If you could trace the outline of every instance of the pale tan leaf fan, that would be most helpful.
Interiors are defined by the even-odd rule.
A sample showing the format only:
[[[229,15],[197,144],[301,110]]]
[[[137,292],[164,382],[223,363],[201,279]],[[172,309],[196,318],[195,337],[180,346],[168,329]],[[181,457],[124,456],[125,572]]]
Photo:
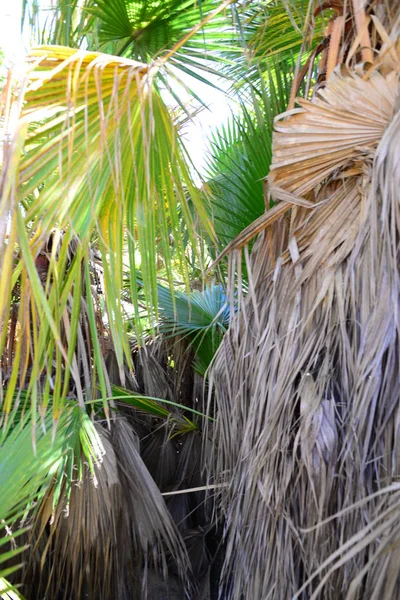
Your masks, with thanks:
[[[276,200],[280,200],[280,189],[302,197],[343,167],[348,168],[374,152],[385,130],[393,115],[398,86],[398,76],[394,71],[384,77],[376,70],[366,79],[344,68],[333,73],[326,87],[319,91],[316,98],[312,101],[299,98],[298,103],[301,107],[279,116],[276,120],[273,147],[273,161],[268,179],[271,196]]]

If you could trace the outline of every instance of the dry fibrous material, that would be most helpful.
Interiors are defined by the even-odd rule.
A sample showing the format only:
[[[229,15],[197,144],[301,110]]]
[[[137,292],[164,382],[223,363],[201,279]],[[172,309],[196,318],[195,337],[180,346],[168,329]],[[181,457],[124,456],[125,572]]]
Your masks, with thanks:
[[[113,597],[151,598],[151,582],[157,577],[167,580],[169,576],[167,563],[173,556],[180,579],[180,589],[185,590],[190,566],[185,546],[166,506],[160,491],[148,471],[139,453],[139,441],[132,427],[123,416],[114,421],[112,435],[98,424],[96,428],[104,447],[104,455],[101,465],[95,468],[95,480],[85,464],[82,480],[74,485],[68,503],[66,499],[53,507],[53,493],[49,493],[35,519],[31,542],[32,547],[25,574],[25,582],[30,597],[82,598],[86,596],[103,600]],[[62,567],[56,568],[55,558]]]
[[[399,20],[389,19],[384,30],[382,11],[371,9],[368,18],[372,40],[376,42],[373,65],[356,63],[360,36],[355,32],[347,64],[337,66],[325,86],[319,89],[311,100],[298,99],[298,106],[276,119],[269,191],[278,208],[259,239],[253,252],[250,291],[217,355],[210,377],[216,392],[217,421],[214,436],[218,449],[212,471],[231,481],[220,495],[226,522],[226,553],[223,585],[230,599],[370,599],[400,597],[399,561],[400,535],[399,482],[400,468],[400,331],[399,306],[400,210]]]

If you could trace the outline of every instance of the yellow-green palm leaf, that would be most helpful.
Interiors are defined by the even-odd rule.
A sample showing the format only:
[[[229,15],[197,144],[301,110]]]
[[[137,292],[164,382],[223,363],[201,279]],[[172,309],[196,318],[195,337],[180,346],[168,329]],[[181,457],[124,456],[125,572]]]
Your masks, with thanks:
[[[156,267],[158,251],[162,255],[168,279],[172,281],[172,263],[186,275],[185,245],[182,221],[193,243],[195,236],[193,218],[186,201],[189,195],[200,218],[211,233],[203,208],[186,166],[172,119],[161,97],[151,86],[156,67],[113,56],[61,47],[41,47],[33,50],[28,58],[24,84],[14,105],[6,100],[4,107],[6,130],[1,186],[0,219],[0,266],[1,274],[0,317],[1,323],[0,356],[6,348],[11,295],[18,288],[18,326],[20,333],[15,339],[6,395],[2,409],[9,412],[16,385],[27,385],[29,399],[45,408],[48,395],[53,394],[54,417],[58,417],[71,373],[80,403],[99,381],[104,399],[111,392],[105,378],[98,329],[103,329],[105,313],[111,340],[121,367],[124,360],[130,363],[130,352],[125,332],[121,292],[124,265],[131,270],[133,304],[137,306],[135,275],[136,263],[140,260],[145,297],[149,315],[153,318],[157,303]],[[103,302],[94,292],[91,246],[94,241],[101,261]],[[94,360],[94,370],[88,366],[83,387],[79,368],[87,351],[86,364]]]

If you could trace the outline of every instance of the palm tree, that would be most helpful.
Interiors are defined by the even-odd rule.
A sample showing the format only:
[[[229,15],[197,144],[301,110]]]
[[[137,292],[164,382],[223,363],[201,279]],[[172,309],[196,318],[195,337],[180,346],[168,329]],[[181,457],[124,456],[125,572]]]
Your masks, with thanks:
[[[14,545],[22,514],[31,546],[23,590],[29,598],[42,597],[186,597],[204,599],[217,592],[222,564],[221,593],[230,598],[344,597],[395,597],[398,592],[396,565],[399,520],[397,501],[398,259],[395,189],[389,171],[395,163],[398,71],[398,14],[377,2],[362,6],[336,2],[305,6],[302,0],[279,2],[125,2],[59,2],[43,28],[36,0],[26,5],[43,46],[31,51],[22,80],[4,88],[1,114],[5,130],[0,188],[0,337],[3,458],[10,450],[17,473],[25,473],[21,497],[0,514],[13,561],[20,546]],[[214,137],[208,180],[201,191],[194,184],[177,126],[165,101],[167,91],[184,111],[187,106],[177,89],[187,88],[186,74],[203,80],[220,65],[229,71],[243,104],[242,116]],[[219,265],[228,253],[231,265],[220,273],[232,285],[236,273],[239,285],[227,294],[235,306],[228,312],[220,285],[211,284],[203,293],[191,291],[190,277],[204,277],[204,263],[216,257]],[[203,373],[232,316],[234,320],[217,353],[208,384],[210,414],[206,428]],[[208,463],[214,489],[222,488],[216,504],[204,492],[203,463]],[[227,532],[224,539],[211,521],[216,507]],[[288,101],[288,110],[276,123],[271,153],[272,120]],[[268,196],[260,180],[270,167]],[[32,430],[37,459],[26,440]],[[157,327],[162,336],[146,338],[146,332]],[[250,260],[248,246],[260,232]],[[25,457],[15,450],[24,439]],[[3,590],[8,570],[0,573]],[[168,287],[159,289],[160,273]],[[42,459],[52,470],[41,470]]]
[[[302,68],[300,61],[287,111],[276,120],[268,187],[274,206],[239,235],[228,247],[234,258],[251,239],[262,232],[253,251],[249,275],[252,291],[219,348],[211,377],[215,389],[217,418],[213,442],[218,449],[212,470],[230,485],[222,489],[221,500],[227,528],[226,549],[223,576],[226,598],[318,598],[400,598],[400,581],[397,568],[400,533],[398,440],[399,388],[399,222],[398,218],[399,142],[399,11],[397,3],[328,2],[334,12],[327,24],[326,37],[317,41]],[[304,77],[306,84],[302,97],[295,99]]]
[[[64,46],[42,46],[29,53],[23,82],[9,82],[2,94],[3,153],[1,179],[0,237],[1,251],[0,355],[1,359],[2,457],[12,448],[15,463],[5,460],[1,471],[9,476],[18,457],[15,492],[1,515],[8,560],[26,547],[13,545],[18,532],[31,547],[25,556],[24,593],[29,597],[141,597],[165,592],[161,577],[167,579],[169,591],[191,589],[189,578],[197,580],[204,590],[212,569],[206,548],[200,563],[194,551],[215,535],[203,490],[174,495],[177,490],[202,487],[205,482],[200,471],[202,383],[194,376],[183,386],[181,375],[183,366],[194,359],[193,344],[207,346],[198,339],[159,343],[155,340],[140,350],[146,328],[159,321],[157,272],[160,264],[176,308],[175,279],[177,273],[189,291],[189,246],[198,257],[196,268],[201,270],[196,223],[213,239],[213,229],[180,143],[177,127],[162,96],[171,86],[171,63],[185,72],[202,60],[203,30],[212,17],[216,22],[229,3],[204,3],[200,12],[196,3],[154,3],[152,16],[142,3],[140,14],[129,13],[129,3],[116,2],[117,15],[140,35],[110,38],[107,3],[80,5],[60,2],[56,9],[62,18],[51,20],[44,41],[74,45],[85,42],[88,50]],[[42,431],[46,436],[46,465],[56,465],[31,481],[31,475],[44,460],[39,451]],[[32,431],[33,446],[25,455],[18,454],[21,427],[25,438]],[[170,51],[149,64],[142,62],[156,52],[154,32],[161,32],[157,52],[165,48]],[[9,566],[0,573],[3,594],[6,584]],[[154,467],[155,459],[167,466],[163,473]],[[98,43],[115,55],[91,49]],[[127,319],[126,293],[132,311]],[[26,479],[18,482],[18,473],[26,471]],[[73,428],[66,415],[76,415]],[[199,464],[189,466],[192,454]],[[214,20],[207,33],[213,37]],[[211,70],[208,57],[203,68]]]

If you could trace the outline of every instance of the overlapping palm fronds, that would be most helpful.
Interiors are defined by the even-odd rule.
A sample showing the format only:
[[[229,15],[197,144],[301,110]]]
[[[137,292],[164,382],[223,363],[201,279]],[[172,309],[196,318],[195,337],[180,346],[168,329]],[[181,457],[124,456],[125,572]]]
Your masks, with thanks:
[[[157,60],[159,67],[155,79],[155,85],[161,88],[185,110],[189,94],[202,104],[207,105],[194,91],[190,83],[195,79],[215,88],[219,70],[219,63],[233,64],[233,58],[240,55],[242,49],[238,46],[229,7],[234,0],[203,0],[199,2],[195,0],[158,0],[154,2],[118,0],[112,2],[87,0],[83,2],[67,2],[59,0],[46,9],[48,15],[43,27],[43,9],[39,9],[37,0],[28,0],[24,4],[22,24],[28,18],[34,42],[46,45],[53,44],[75,47],[84,47],[90,50],[100,50],[108,54],[121,56],[147,63]]]
[[[10,142],[5,145],[2,175],[1,292],[0,312],[3,332],[0,349],[3,354],[12,291],[17,283],[20,289],[18,320],[21,330],[3,411],[10,411],[10,401],[19,376],[21,385],[26,378],[30,351],[35,357],[27,394],[37,393],[37,383],[44,372],[54,379],[53,406],[57,417],[68,382],[64,375],[70,372],[79,391],[81,387],[74,359],[79,331],[79,313],[85,311],[93,347],[96,370],[104,397],[108,396],[99,345],[88,253],[91,239],[96,236],[102,263],[106,308],[109,326],[119,365],[130,359],[121,306],[123,248],[127,246],[127,257],[134,280],[137,256],[140,252],[146,306],[150,315],[157,304],[155,238],[160,238],[169,281],[171,277],[169,258],[172,252],[186,277],[185,247],[181,227],[181,217],[187,219],[189,236],[194,238],[194,226],[186,198],[188,191],[205,224],[207,218],[182,158],[175,130],[160,96],[151,89],[152,70],[139,63],[99,54],[51,47],[34,50],[29,59],[32,63],[23,99],[23,109],[12,129],[7,130]],[[35,264],[55,224],[56,230],[51,250],[48,254],[44,290]],[[75,254],[69,261],[68,254],[72,239],[78,240]],[[132,283],[132,298],[137,311],[137,290]],[[41,330],[30,339],[29,330],[39,324]],[[55,365],[49,370],[54,350],[57,357]],[[14,243],[18,248],[18,262],[14,261]],[[61,325],[65,328],[67,340],[61,339]],[[57,280],[63,282],[61,289],[51,284]],[[173,249],[166,231],[174,236]],[[7,234],[7,221],[11,226],[11,234]]]
[[[400,238],[398,210],[400,115],[399,111],[400,35],[398,10],[389,15],[384,4],[367,3],[366,14],[359,2],[343,5],[346,24],[341,40],[331,35],[328,53],[335,69],[327,82],[322,76],[311,100],[298,99],[298,107],[276,119],[269,189],[276,206],[238,238],[230,247],[238,249],[264,229],[253,255],[251,280],[254,288],[219,349],[212,371],[218,413],[214,439],[218,450],[213,473],[230,477],[230,487],[221,495],[228,529],[223,584],[229,598],[279,599],[294,598],[331,599],[394,598],[400,595],[400,582],[397,569],[400,513],[398,508],[399,462],[399,364],[400,326],[398,317]],[[364,62],[373,55],[373,63]]]
[[[268,82],[271,78],[278,87],[283,83],[282,75],[290,72],[289,82],[308,64],[313,63],[317,55],[328,46],[328,38],[323,39],[323,33],[332,14],[336,14],[339,2],[330,3],[308,2],[301,0],[260,0],[255,2],[251,0],[234,6],[233,11],[236,14],[244,52],[229,69],[236,88],[251,85],[257,88],[261,82]],[[243,70],[247,71],[243,77]]]
[[[218,577],[212,565],[219,550],[220,532],[215,526],[213,519],[212,493],[206,494],[206,480],[203,467],[202,448],[211,453],[210,440],[204,438],[203,433],[206,417],[203,412],[205,401],[203,397],[204,381],[192,368],[194,353],[186,337],[169,335],[160,336],[134,351],[134,358],[136,379],[134,392],[114,386],[114,396],[119,416],[123,415],[140,437],[140,452],[145,464],[163,496],[169,510],[187,548],[192,571],[190,577],[194,585],[189,597],[202,598],[200,586],[209,586],[217,594]],[[177,573],[172,556],[168,563],[168,581],[174,590],[177,586],[174,577]],[[149,578],[149,585],[158,581],[156,588],[162,589],[163,585],[153,573]],[[149,597],[157,597],[155,587],[149,588]]]
[[[96,39],[95,17],[88,10],[96,4],[95,0],[58,0],[44,6],[39,0],[22,0],[21,31],[25,31],[31,35],[30,43],[45,45],[60,45],[78,48],[88,43],[92,50]]]
[[[25,582],[31,597],[149,597],[168,592],[204,599],[212,594],[212,565],[220,559],[221,539],[211,523],[213,508],[204,492],[201,449],[209,462],[215,456],[213,483],[225,485],[221,500],[227,530],[222,592],[229,598],[351,598],[395,597],[400,594],[398,575],[398,443],[399,327],[398,120],[399,16],[377,1],[367,5],[333,2],[303,7],[297,0],[283,3],[256,2],[253,22],[246,2],[237,4],[259,29],[267,12],[267,35],[254,33],[253,46],[242,58],[251,67],[245,90],[260,94],[269,77],[273,85],[266,90],[267,107],[283,97],[277,68],[297,64],[288,112],[277,120],[269,185],[273,206],[228,245],[240,273],[239,249],[245,247],[256,233],[264,232],[254,252],[247,298],[220,350],[210,379],[216,391],[216,427],[203,434],[204,380],[189,367],[209,331],[222,332],[230,317],[221,288],[208,296],[193,291],[188,299],[174,290],[175,268],[189,287],[187,245],[197,249],[197,231],[215,234],[182,154],[178,132],[159,90],[175,67],[194,75],[198,66],[214,71],[208,62],[221,47],[215,32],[226,24],[224,11],[230,2],[113,2],[114,15],[108,2],[58,2],[50,40],[69,45],[87,43],[88,51],[53,46],[32,50],[23,80],[3,93],[4,153],[0,183],[0,398],[3,428],[18,423],[17,413],[31,408],[38,445],[44,422],[63,446],[60,472],[69,474],[52,486],[36,518]],[[237,209],[251,203],[253,189],[264,202],[262,183],[252,184],[268,170],[271,110],[264,122],[255,102],[255,114],[242,128],[241,157],[224,147],[229,194],[240,187]],[[138,337],[144,311],[151,325],[164,315],[168,335],[132,351],[123,303],[125,269],[131,270],[128,293]],[[102,449],[102,464],[76,471],[87,434],[67,437],[60,428],[71,403]],[[160,255],[170,291],[158,294],[157,266]],[[267,161],[253,150],[261,130]],[[91,51],[99,40],[120,57]],[[115,356],[116,378],[112,375],[107,356]],[[256,164],[256,174],[247,182],[244,173]],[[261,70],[264,84],[256,85],[252,77]],[[137,268],[140,263],[143,285],[138,293]],[[203,53],[209,19],[210,43]],[[294,95],[300,91],[303,96],[294,109]],[[132,393],[114,387],[132,384]],[[169,335],[180,332],[179,342]]]
[[[52,430],[52,420],[50,411],[43,420],[32,419],[30,414],[17,409],[18,415],[13,414],[16,424],[10,421],[7,427],[2,430],[0,441],[0,496],[2,500],[0,510],[1,536],[0,547],[0,563],[6,563],[4,568],[0,570],[1,586],[0,593],[6,594],[8,584],[5,578],[21,567],[26,558],[26,552],[37,510],[46,497],[50,500],[48,504],[51,512],[58,505],[62,488],[64,492],[64,506],[69,507],[72,485],[81,478],[84,460],[88,471],[94,475],[95,467],[101,464],[104,454],[104,448],[87,414],[69,401],[57,425],[58,435],[54,438]],[[13,599],[18,591],[11,585],[9,594]],[[34,446],[32,442],[32,429],[36,430]],[[2,551],[9,546],[6,552]]]
[[[269,69],[268,60],[274,55],[278,57],[280,61],[299,56],[301,51],[311,50],[323,33],[323,26],[327,24],[331,15],[337,8],[337,2],[326,3],[323,10],[319,10],[319,3],[308,3],[303,0],[283,0],[283,2],[276,1],[268,2],[263,2],[253,5],[249,3],[250,14],[249,22],[254,25],[254,32],[248,43],[254,50],[263,71]]]
[[[57,502],[55,509],[53,495],[49,494],[46,502],[42,502],[35,523],[36,541],[25,571],[25,581],[28,597],[42,597],[46,594],[52,597],[82,597],[86,594],[100,599],[125,596],[139,598],[146,597],[147,575],[142,566],[150,564],[166,577],[168,563],[172,563],[179,574],[183,589],[187,586],[190,569],[183,541],[174,524],[159,490],[146,467],[139,453],[139,440],[127,420],[120,416],[115,421],[111,434],[98,424],[96,429],[105,451],[101,466],[95,468],[95,486],[89,470],[85,466],[79,485],[74,485],[68,504],[68,518],[66,518],[66,501]]]
[[[3,600],[20,600],[20,595],[16,587],[12,585],[4,578],[0,577],[0,598]]]
[[[75,470],[80,463],[78,447],[61,462],[60,473],[68,473],[67,482],[62,477],[41,503],[31,538],[33,549],[24,576],[28,595],[114,597],[123,592],[145,598],[148,565],[164,577],[175,573],[186,590],[190,571],[185,545],[146,466],[140,456],[135,431],[119,417],[112,427],[108,405],[113,390],[106,366],[106,354],[113,349],[121,383],[132,377],[133,363],[122,303],[122,278],[127,264],[131,270],[131,296],[138,336],[141,322],[136,287],[136,266],[140,262],[148,323],[157,320],[157,252],[163,254],[166,276],[172,290],[172,263],[188,286],[186,251],[188,239],[196,249],[193,208],[212,238],[213,234],[208,217],[186,166],[174,122],[153,83],[158,67],[115,56],[57,46],[35,48],[28,57],[23,82],[13,80],[3,93],[1,107],[3,152],[0,185],[0,401],[3,426],[18,426],[17,410],[32,410],[33,421],[54,423],[49,428],[63,446],[69,440],[60,424],[69,403],[93,426],[85,410],[93,406],[92,416],[111,426],[111,434],[95,425],[107,451],[101,468]],[[198,428],[182,416],[185,428],[176,429],[181,436]],[[38,443],[37,427],[31,438]]]

